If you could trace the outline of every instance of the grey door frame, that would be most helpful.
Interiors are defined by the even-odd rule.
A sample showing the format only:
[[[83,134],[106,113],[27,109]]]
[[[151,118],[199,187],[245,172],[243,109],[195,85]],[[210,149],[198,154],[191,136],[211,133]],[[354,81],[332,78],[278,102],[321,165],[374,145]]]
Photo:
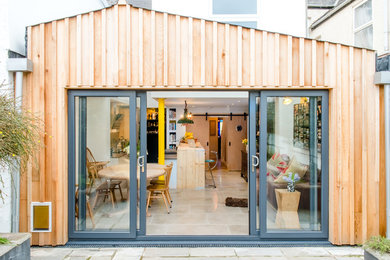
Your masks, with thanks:
[[[261,239],[294,239],[298,238],[303,239],[327,239],[329,227],[328,216],[329,209],[328,198],[329,191],[328,172],[329,159],[328,150],[329,137],[328,132],[329,112],[328,91],[324,90],[266,90],[251,94],[251,98],[255,101],[258,96],[260,99],[260,139],[259,143],[260,155],[260,163],[258,167],[260,171],[259,182],[259,206],[260,228],[259,233]],[[266,180],[267,170],[266,171],[267,158],[267,97],[283,97],[285,96],[292,97],[322,97],[322,122],[321,126],[322,134],[321,157],[321,231],[282,230],[267,230],[267,184]],[[257,125],[251,125],[252,129],[250,140],[250,156],[255,155],[256,149],[256,135],[253,139],[253,132]],[[250,103],[253,105],[253,101]]]
[[[69,90],[68,93],[68,235],[69,239],[115,239],[136,238],[137,229],[137,158],[136,156],[137,152],[136,135],[136,91],[94,90]],[[76,97],[82,98],[91,97],[129,97],[129,112],[130,118],[129,122],[130,150],[130,195],[129,208],[130,212],[129,217],[129,230],[125,231],[117,231],[113,232],[108,230],[86,231],[76,231],[75,220],[75,198],[74,200],[76,179],[75,180],[76,166],[76,155],[75,150],[80,148],[76,146],[75,101]],[[80,165],[85,165],[85,155],[86,145],[85,138],[82,138],[81,148],[79,153]],[[82,136],[86,135],[85,128],[85,117],[80,119]],[[80,174],[85,175],[86,167],[80,167]],[[84,115],[86,111],[78,111]],[[82,211],[79,208],[79,213]],[[84,109],[86,109],[85,104],[84,105]]]
[[[165,236],[155,235],[146,235],[146,173],[147,169],[146,164],[141,171],[139,197],[140,205],[139,226],[137,230],[137,201],[130,200],[130,222],[130,232],[107,231],[101,232],[75,231],[74,200],[75,152],[70,148],[75,148],[75,96],[105,97],[109,96],[113,97],[124,96],[130,96],[130,116],[135,119],[130,121],[130,136],[136,140],[136,126],[135,122],[137,102],[136,98],[140,97],[140,136],[141,146],[140,155],[146,156],[146,91],[124,90],[68,90],[68,160],[69,170],[68,219],[69,223],[68,228],[70,241],[94,240],[99,241],[120,241],[127,240],[151,242],[160,241],[170,241],[174,244],[180,244],[180,241],[227,241],[265,241],[276,241],[280,240],[299,241],[306,241],[310,238],[314,238],[320,241],[327,241],[328,235],[328,204],[323,201],[328,198],[328,91],[302,91],[298,90],[290,91],[248,91],[249,95],[248,99],[249,123],[248,131],[249,143],[248,163],[249,193],[249,234],[228,236],[220,235],[208,235],[204,236],[188,235]],[[261,190],[265,191],[260,180],[260,198],[256,193],[256,168],[252,170],[250,157],[256,154],[256,115],[257,111],[256,102],[257,97],[262,99],[269,95],[286,96],[322,96],[327,105],[323,107],[323,122],[322,126],[323,132],[323,157],[326,151],[326,158],[322,158],[323,162],[322,188],[322,232],[288,232],[266,231],[265,219],[266,215],[265,211],[261,211],[266,198]],[[137,198],[137,177],[133,173],[130,177],[132,182],[130,193],[131,198]],[[130,146],[131,154],[136,154],[136,144]],[[264,118],[265,109],[261,107],[259,113],[261,113],[260,118]],[[256,227],[258,215],[260,218],[260,230]],[[260,127],[260,139],[264,134],[264,129]],[[256,208],[259,201],[260,215]],[[260,161],[260,165],[264,165],[264,158]],[[130,160],[136,162],[136,157]],[[260,170],[260,176],[265,173]],[[260,147],[265,146],[260,143]]]

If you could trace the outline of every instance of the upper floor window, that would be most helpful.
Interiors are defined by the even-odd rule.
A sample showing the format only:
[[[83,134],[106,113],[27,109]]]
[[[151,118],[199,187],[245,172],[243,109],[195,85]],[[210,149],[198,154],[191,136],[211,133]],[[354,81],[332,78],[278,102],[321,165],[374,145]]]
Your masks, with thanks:
[[[354,10],[354,44],[359,47],[368,48],[373,48],[373,36],[372,13],[372,0],[368,0],[363,3],[357,6]]]
[[[241,1],[233,0],[211,0],[213,1],[212,10],[214,15],[235,14],[257,14],[257,0],[239,0]]]

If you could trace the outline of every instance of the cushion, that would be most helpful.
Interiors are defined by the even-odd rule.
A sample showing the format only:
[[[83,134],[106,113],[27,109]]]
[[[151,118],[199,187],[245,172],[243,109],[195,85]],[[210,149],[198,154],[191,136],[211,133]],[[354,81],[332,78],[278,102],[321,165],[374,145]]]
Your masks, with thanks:
[[[283,178],[284,176],[288,176],[290,172],[298,174],[300,178],[301,181],[303,177],[304,177],[308,169],[308,165],[306,165],[302,164],[295,159],[295,156],[291,161],[290,165],[279,175],[275,181],[277,183],[287,183]]]
[[[270,176],[274,178],[274,179],[278,178],[279,174],[285,170],[288,166],[290,159],[288,155],[276,153],[268,160],[267,165],[267,176]]]

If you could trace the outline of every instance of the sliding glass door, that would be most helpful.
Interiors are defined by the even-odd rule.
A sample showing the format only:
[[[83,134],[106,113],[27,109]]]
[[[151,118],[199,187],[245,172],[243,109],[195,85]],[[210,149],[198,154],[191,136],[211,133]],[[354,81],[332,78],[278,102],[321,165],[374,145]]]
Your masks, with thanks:
[[[260,237],[266,239],[295,239],[328,238],[328,96],[326,91],[263,91],[259,93],[252,93],[252,100],[251,105],[256,107],[258,117],[252,116],[256,120],[252,124],[250,152],[252,174],[257,183],[257,199],[252,208],[258,205],[258,217]]]
[[[106,238],[135,238],[137,229],[137,207],[138,201],[145,201],[145,196],[138,196],[138,181],[146,169],[142,166],[145,150],[136,149],[146,140],[140,131],[143,120],[141,116],[141,102],[134,91],[69,91],[69,102],[69,195],[69,238],[88,238],[93,239]]]

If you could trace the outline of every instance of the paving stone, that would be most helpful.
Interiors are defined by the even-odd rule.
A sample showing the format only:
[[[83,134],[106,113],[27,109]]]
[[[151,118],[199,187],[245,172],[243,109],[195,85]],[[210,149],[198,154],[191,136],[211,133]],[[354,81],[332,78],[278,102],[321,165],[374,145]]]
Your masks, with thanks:
[[[143,255],[144,256],[156,256],[160,257],[169,256],[189,256],[189,248],[145,248]]]
[[[190,248],[190,256],[208,256],[206,257],[213,256],[236,256],[236,254],[234,248]]]
[[[351,256],[353,257],[347,256],[336,256],[335,258],[338,260],[360,260],[364,259],[364,256]]]
[[[250,256],[248,257],[239,257],[239,260],[287,260],[289,259],[283,256],[280,257],[276,256]]]
[[[288,260],[335,260],[336,258],[332,256],[290,256],[292,257],[287,257]]]
[[[315,256],[319,257],[320,256],[331,256],[329,252],[323,248],[319,247],[293,247],[289,248],[281,248],[281,249],[285,256],[289,257],[296,256],[308,257],[312,256],[316,257]]]
[[[235,253],[236,251],[237,256],[241,257],[246,256],[278,256],[280,257],[285,256],[279,248],[235,248]]]
[[[142,256],[144,252],[145,249],[140,247],[136,247],[134,248],[118,248],[116,251],[115,257],[116,256]]]
[[[67,257],[59,256],[31,256],[31,258],[29,259],[34,260],[62,260],[66,258]]]
[[[99,252],[99,249],[86,249],[82,248],[84,249],[74,249],[69,256],[71,257],[82,256],[91,256],[95,255],[95,253]]]
[[[140,260],[141,258],[141,256],[119,256],[115,255],[112,259],[113,260]],[[143,259],[145,259],[144,257]]]
[[[112,256],[93,256],[88,260],[111,260],[112,258]]]
[[[290,256],[286,258],[289,260],[335,260],[336,258],[332,256]]]
[[[66,256],[70,254],[72,251],[72,249],[68,248],[31,248],[31,256],[44,257],[52,257],[56,259],[62,259]]]
[[[342,246],[338,247],[333,247],[325,248],[329,253],[335,256],[361,256],[364,254],[364,250],[360,247],[353,247]]]
[[[64,258],[64,260],[87,260],[91,257],[87,256],[71,256]]]

